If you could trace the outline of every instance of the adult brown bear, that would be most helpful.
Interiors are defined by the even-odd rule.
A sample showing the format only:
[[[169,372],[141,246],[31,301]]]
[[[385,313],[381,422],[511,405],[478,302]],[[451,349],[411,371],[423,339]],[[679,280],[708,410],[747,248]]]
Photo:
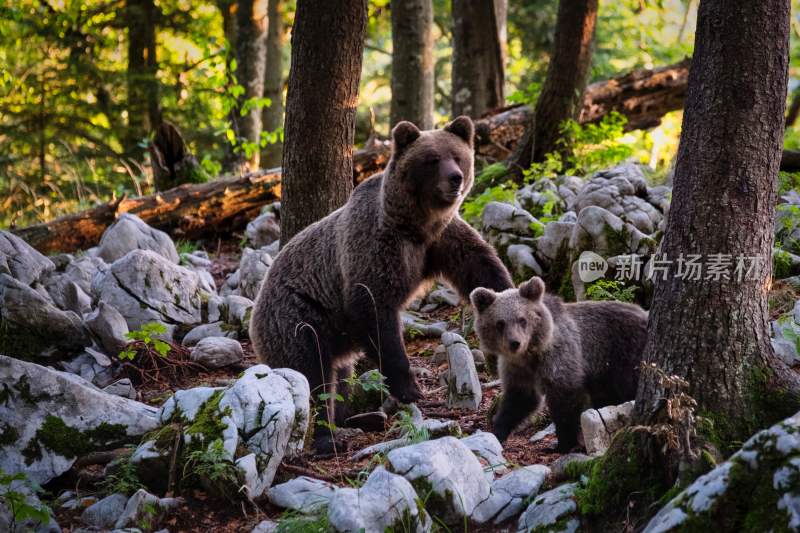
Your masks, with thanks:
[[[459,117],[442,130],[422,131],[409,122],[401,122],[392,130],[393,154],[384,172],[373,176],[357,187],[346,205],[297,234],[278,254],[259,292],[251,321],[250,334],[256,354],[269,366],[294,368],[306,375],[314,398],[325,392],[332,396],[340,382],[351,374],[354,359],[364,351],[386,377],[390,393],[404,404],[420,399],[421,391],[409,370],[399,313],[430,280],[441,277],[450,282],[466,301],[472,289],[486,286],[500,291],[513,286],[509,274],[494,251],[458,214],[458,209],[473,183],[473,122],[467,117]],[[325,428],[318,428],[314,446],[320,451],[330,446]],[[330,417],[330,405],[321,415]]]

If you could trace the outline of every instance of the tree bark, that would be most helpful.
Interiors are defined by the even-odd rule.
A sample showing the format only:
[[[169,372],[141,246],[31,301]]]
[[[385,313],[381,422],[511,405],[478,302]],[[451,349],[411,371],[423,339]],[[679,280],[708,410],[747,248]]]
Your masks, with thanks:
[[[323,3],[310,0],[298,0],[292,37],[292,57],[287,95],[281,219],[281,246],[310,224],[322,218],[345,203],[353,188],[353,165],[352,156],[357,102],[367,14],[366,0],[330,0]]]
[[[560,127],[565,120],[579,118],[583,96],[590,70],[598,4],[598,0],[560,0],[556,24],[554,48],[543,87],[536,104],[534,116],[524,137],[524,142],[520,143],[513,160],[513,168],[526,169],[534,162],[544,161],[546,154],[553,152],[566,152],[565,147],[559,146],[558,142],[561,137]]]
[[[466,115],[477,118],[491,110],[500,107],[504,104],[504,46],[501,42],[501,32],[505,27],[505,21],[499,20],[498,15],[502,16],[506,11],[502,7],[498,9],[496,3],[504,0],[452,0],[453,32],[452,76],[452,104],[453,116]]]
[[[258,169],[260,158],[260,136],[262,128],[261,116],[262,112],[260,108],[251,105],[248,110],[243,109],[247,102],[263,97],[266,59],[266,45],[268,18],[267,14],[268,0],[238,0],[236,15],[237,26],[236,47],[237,66],[236,79],[245,90],[239,98],[234,114],[235,120],[233,128],[240,143],[251,145],[247,149],[252,151],[248,154],[244,149],[238,153],[239,162],[252,171]]]
[[[781,412],[764,412],[760,404],[766,400],[765,382],[790,377],[790,382],[781,384],[791,390],[797,385],[797,377],[776,360],[770,343],[767,294],[770,282],[777,176],[781,154],[786,99],[790,5],[788,0],[731,3],[718,0],[702,0],[699,8],[695,47],[674,180],[673,197],[660,253],[672,263],[664,280],[656,276],[653,306],[651,310],[645,361],[689,381],[689,394],[698,401],[698,413],[714,421],[714,431],[727,441],[746,438],[767,419],[782,416]],[[642,373],[636,403],[639,416],[647,418],[664,394],[653,374]],[[729,280],[705,279],[714,253],[732,257]],[[679,275],[677,259],[699,253],[703,280]],[[753,276],[737,276],[734,269],[738,257],[758,257],[758,265]],[[787,400],[780,409],[791,409],[793,404]]]
[[[284,32],[282,0],[269,0],[268,11],[268,29],[266,47],[266,62],[264,84],[264,97],[270,98],[270,105],[264,108],[262,114],[262,129],[266,132],[274,132],[283,127],[283,48]],[[280,139],[269,144],[261,150],[261,167],[266,168],[273,168],[281,166],[283,143]]]
[[[263,205],[278,200],[280,195],[280,173],[255,173],[242,177],[228,177],[200,184],[186,184],[158,194],[128,199],[122,198],[83,212],[62,217],[49,222],[11,230],[42,253],[73,252],[86,249],[97,244],[106,228],[114,222],[119,214],[127,212],[137,215],[147,223],[170,234],[175,238],[195,239],[227,234],[245,227],[247,223],[259,214]]]
[[[159,12],[152,0],[127,0],[125,7],[125,16],[128,27],[127,105],[128,121],[128,130],[126,134],[125,152],[138,159],[144,151],[139,147],[139,142],[161,123],[161,113],[159,95],[159,86],[155,75],[158,69],[156,43],[156,30]]]
[[[433,29],[433,13],[432,0],[393,0],[391,4],[392,46],[392,79],[391,122],[392,126],[403,120],[411,121],[423,130],[433,129],[434,93]]]

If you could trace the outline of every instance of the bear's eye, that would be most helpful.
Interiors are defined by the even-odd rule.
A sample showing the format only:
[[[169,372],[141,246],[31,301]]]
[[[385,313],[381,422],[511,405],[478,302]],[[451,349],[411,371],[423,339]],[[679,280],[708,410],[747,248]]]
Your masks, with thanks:
[[[496,323],[496,327],[499,332],[503,332],[503,331],[505,327],[505,322],[503,321],[499,321]]]
[[[424,165],[429,166],[439,165],[440,159],[438,156],[428,156],[424,161]]]
[[[518,321],[518,325],[519,323],[520,327],[525,328],[527,325],[527,321],[525,318],[520,318]]]

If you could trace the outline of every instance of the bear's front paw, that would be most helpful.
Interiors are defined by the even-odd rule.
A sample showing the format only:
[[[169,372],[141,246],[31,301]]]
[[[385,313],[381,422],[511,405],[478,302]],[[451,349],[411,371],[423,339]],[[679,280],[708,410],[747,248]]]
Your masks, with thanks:
[[[391,382],[389,384],[390,394],[397,399],[400,403],[407,404],[413,403],[423,398],[423,395],[414,377],[409,375],[403,382],[395,384]]]

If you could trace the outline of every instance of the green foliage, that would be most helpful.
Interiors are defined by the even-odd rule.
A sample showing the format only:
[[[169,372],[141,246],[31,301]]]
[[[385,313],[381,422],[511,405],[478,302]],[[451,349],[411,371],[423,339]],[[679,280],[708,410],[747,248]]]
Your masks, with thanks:
[[[507,203],[513,203],[514,199],[514,193],[517,189],[517,185],[510,181],[508,182],[487,188],[479,195],[466,201],[462,205],[462,215],[465,221],[475,226],[480,220],[483,210],[487,204],[493,201]]]
[[[535,106],[542,89],[542,84],[538,82],[530,82],[525,88],[516,90],[507,97],[507,99],[510,103],[517,104],[524,104],[533,107]]]
[[[778,194],[781,195],[789,193],[791,191],[800,191],[800,172],[779,172],[778,183]]]
[[[623,283],[619,281],[600,279],[586,286],[586,296],[588,300],[601,301],[618,301],[632,303],[635,299],[635,294],[639,287],[633,286],[625,287]]]
[[[784,279],[791,276],[791,270],[793,263],[791,254],[781,249],[777,248],[773,252],[773,277],[776,279]]]
[[[430,439],[430,434],[427,428],[417,426],[414,421],[412,415],[406,410],[402,410],[397,413],[396,421],[393,424],[391,429],[396,431],[408,438],[411,443],[416,443],[426,441]]]
[[[9,511],[11,516],[10,533],[15,533],[22,523],[29,520],[44,525],[50,524],[51,512],[49,507],[43,503],[33,505],[29,503],[27,494],[11,488],[16,481],[26,484],[32,493],[42,493],[42,488],[28,479],[25,473],[7,474],[0,468],[0,500]]]
[[[526,184],[534,182],[541,178],[556,176],[562,173],[563,167],[563,161],[560,153],[554,152],[545,155],[545,162],[533,162],[530,167],[523,171],[523,180]]]
[[[156,336],[166,334],[166,327],[162,324],[158,322],[150,322],[145,324],[138,330],[131,331],[126,334],[126,338],[133,342],[117,355],[122,360],[134,360],[138,352],[138,348],[135,343],[138,342],[143,344],[145,349],[153,351],[162,357],[166,357],[170,350],[170,345]]]
[[[175,242],[178,254],[190,254],[198,250],[199,246],[197,242],[181,239],[180,239]]]
[[[366,393],[378,392],[385,396],[390,394],[389,389],[385,382],[386,378],[376,368],[363,374],[361,377],[349,376],[345,381],[349,386],[354,388],[357,387]]]
[[[331,530],[327,515],[327,508],[323,507],[314,514],[303,514],[298,511],[291,510],[284,512],[277,525],[276,533],[329,533]]]
[[[239,471],[233,462],[228,458],[221,438],[217,438],[206,447],[193,450],[187,454],[183,469],[184,481],[190,482],[194,481],[200,483],[211,491],[214,496],[233,500],[238,492],[239,480]]]
[[[131,495],[143,486],[138,477],[135,464],[130,461],[128,457],[111,464],[114,468],[109,468],[109,472],[100,484],[99,488],[101,492],[107,495],[118,493],[127,495]]]
[[[581,125],[573,120],[567,120],[560,127],[562,137],[559,142],[571,149],[565,165],[565,174],[586,175],[617,164],[631,156],[633,152],[630,146],[622,143],[620,139],[624,134],[624,127],[628,119],[615,110],[603,117],[600,122]]]

